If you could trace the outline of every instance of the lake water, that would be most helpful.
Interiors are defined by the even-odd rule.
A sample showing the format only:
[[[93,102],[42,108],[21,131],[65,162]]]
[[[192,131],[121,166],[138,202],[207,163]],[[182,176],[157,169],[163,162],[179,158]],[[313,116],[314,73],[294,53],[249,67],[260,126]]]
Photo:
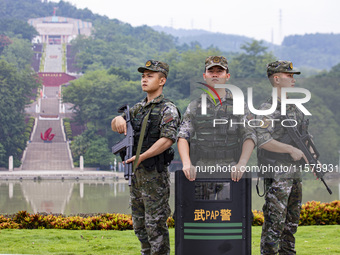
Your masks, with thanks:
[[[0,182],[0,214],[15,213],[21,210],[25,210],[30,213],[43,212],[61,213],[66,215],[82,213],[131,213],[129,206],[129,187],[125,181],[103,180],[105,181],[97,180],[62,181],[44,180],[40,181],[26,180],[18,181],[11,180]],[[316,180],[307,180],[303,182],[303,203],[314,200],[324,202],[328,202],[336,200],[340,200],[340,179],[335,180],[326,180],[333,192],[330,196],[321,182]],[[259,197],[256,192],[255,187],[256,182],[254,179],[252,187],[252,209],[261,210],[265,199]],[[174,209],[174,185],[172,182],[171,189],[171,197],[170,201],[172,209]],[[260,193],[263,189],[263,181],[260,184]]]

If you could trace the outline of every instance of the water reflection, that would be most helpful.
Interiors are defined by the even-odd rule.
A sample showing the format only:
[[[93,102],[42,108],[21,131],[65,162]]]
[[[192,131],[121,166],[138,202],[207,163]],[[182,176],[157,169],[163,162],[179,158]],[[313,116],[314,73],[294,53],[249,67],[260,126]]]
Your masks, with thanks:
[[[126,182],[109,180],[99,181],[101,180],[57,181],[48,180],[40,181],[21,180],[23,181],[0,181],[0,214],[15,213],[21,210],[25,210],[31,213],[44,212],[61,213],[67,215],[81,213],[131,213],[129,206],[129,188]],[[329,195],[321,182],[313,180],[308,180],[303,182],[303,203],[314,200],[316,201],[327,202],[340,199],[340,184],[339,180],[328,181],[329,185],[333,191],[333,195]],[[253,181],[252,208],[260,211],[264,202],[263,198],[258,197],[255,188],[256,181]],[[171,184],[171,198],[170,200],[171,208],[174,209],[174,184]],[[260,189],[262,191],[263,182]]]
[[[73,190],[75,184],[70,182],[32,182],[26,182],[28,181],[20,183],[23,196],[30,206],[33,212],[49,212],[64,213],[66,207],[69,203]]]
[[[25,180],[21,181],[7,181],[0,182],[0,214],[15,213],[21,210],[25,210],[31,213],[44,212],[61,213],[67,215],[81,213],[103,213],[110,212],[129,213],[129,192],[128,187],[125,182],[88,180],[80,181],[34,181]]]

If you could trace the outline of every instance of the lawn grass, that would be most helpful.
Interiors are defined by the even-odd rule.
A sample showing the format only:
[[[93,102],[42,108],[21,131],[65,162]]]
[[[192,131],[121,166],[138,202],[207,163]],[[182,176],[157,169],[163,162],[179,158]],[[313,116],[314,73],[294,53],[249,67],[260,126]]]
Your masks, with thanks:
[[[326,226],[299,226],[297,232],[295,236],[296,240],[296,250],[298,255],[327,255],[340,254],[340,225],[334,225],[332,226],[328,225]],[[262,227],[256,226],[258,227],[252,227],[252,255],[260,255],[260,248],[259,248],[261,232]]]
[[[31,254],[102,254],[125,255],[139,255],[139,243],[133,231],[106,231],[84,230],[16,230],[6,229],[0,231],[0,253]],[[296,243],[297,254],[304,255],[316,254],[321,255],[340,254],[340,225],[334,226],[300,226],[296,235],[297,242]],[[252,255],[260,255],[259,247],[261,231],[261,227],[252,227]],[[171,247],[171,254],[174,255],[174,229],[170,229]]]

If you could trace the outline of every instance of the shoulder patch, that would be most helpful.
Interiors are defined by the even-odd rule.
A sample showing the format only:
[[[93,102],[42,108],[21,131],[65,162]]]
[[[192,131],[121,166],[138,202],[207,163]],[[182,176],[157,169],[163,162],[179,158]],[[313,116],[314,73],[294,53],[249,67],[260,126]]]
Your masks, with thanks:
[[[164,123],[167,123],[173,120],[173,116],[169,113],[165,115],[164,118]]]

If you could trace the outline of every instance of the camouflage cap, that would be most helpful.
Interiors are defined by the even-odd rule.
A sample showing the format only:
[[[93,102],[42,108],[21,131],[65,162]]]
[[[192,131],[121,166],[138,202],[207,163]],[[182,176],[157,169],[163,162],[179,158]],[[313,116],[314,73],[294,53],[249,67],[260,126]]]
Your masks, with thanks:
[[[268,77],[275,73],[286,73],[298,74],[302,73],[300,72],[295,69],[293,69],[293,63],[289,61],[279,60],[268,64],[267,67],[267,73]]]
[[[137,72],[144,73],[145,70],[148,70],[158,72],[162,72],[167,77],[169,70],[169,66],[167,63],[159,61],[152,60],[148,60],[145,64],[145,66],[143,67],[139,67]]]
[[[220,66],[225,69],[228,70],[228,63],[226,58],[222,56],[210,56],[206,58],[205,63],[205,68],[208,69],[214,66]]]

